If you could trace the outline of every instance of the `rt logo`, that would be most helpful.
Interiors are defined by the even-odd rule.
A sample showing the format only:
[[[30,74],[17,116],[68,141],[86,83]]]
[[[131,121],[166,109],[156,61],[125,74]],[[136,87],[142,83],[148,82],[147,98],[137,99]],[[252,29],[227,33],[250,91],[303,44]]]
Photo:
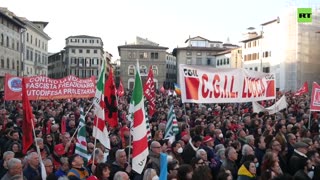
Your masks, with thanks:
[[[312,8],[298,8],[297,11],[297,19],[299,23],[311,23],[312,21]]]

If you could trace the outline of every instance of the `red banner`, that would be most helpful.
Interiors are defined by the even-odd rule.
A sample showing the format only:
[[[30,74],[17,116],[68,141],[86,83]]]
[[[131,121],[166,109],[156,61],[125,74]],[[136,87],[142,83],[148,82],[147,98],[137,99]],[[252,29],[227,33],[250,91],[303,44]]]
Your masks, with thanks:
[[[308,93],[309,92],[308,88],[308,84],[306,81],[304,84],[294,95],[299,96],[305,93]]]
[[[79,98],[87,98],[94,97],[95,93],[95,78],[93,75],[91,78],[81,79],[75,76],[71,75],[64,78],[58,79],[52,79],[45,76],[39,76],[25,77],[27,93],[29,100],[47,100],[58,99]],[[4,96],[5,100],[21,100],[21,84],[22,80],[21,77],[13,76],[9,74],[5,74],[5,92]]]
[[[155,95],[154,78],[153,73],[152,66],[150,66],[147,80],[143,88],[144,88],[144,94],[149,103],[148,106],[148,112],[149,116],[151,116],[155,113],[156,109],[155,102]]]
[[[312,90],[311,101],[310,107],[310,111],[320,111],[320,85],[315,82],[313,82]]]

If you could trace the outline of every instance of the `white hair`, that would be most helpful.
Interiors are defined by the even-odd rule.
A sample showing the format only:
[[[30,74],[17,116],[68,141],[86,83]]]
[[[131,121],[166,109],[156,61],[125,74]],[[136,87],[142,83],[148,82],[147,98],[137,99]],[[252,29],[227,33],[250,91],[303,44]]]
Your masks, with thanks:
[[[207,152],[203,149],[198,149],[196,152],[196,156],[197,158],[201,158],[201,153],[203,153],[203,152],[207,154]]]
[[[17,164],[21,164],[21,160],[16,158],[13,158],[9,160],[7,164],[8,168],[9,169],[14,168]]]
[[[246,144],[244,144],[242,148],[242,155],[244,156],[248,155],[248,152],[251,147],[252,150],[252,147],[250,145]]]

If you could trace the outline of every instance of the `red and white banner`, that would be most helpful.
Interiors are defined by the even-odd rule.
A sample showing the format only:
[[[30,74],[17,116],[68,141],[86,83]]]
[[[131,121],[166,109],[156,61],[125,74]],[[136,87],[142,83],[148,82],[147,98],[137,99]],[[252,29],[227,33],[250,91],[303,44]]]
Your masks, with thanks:
[[[305,93],[308,93],[309,92],[307,80],[300,89],[293,95],[298,96],[299,96]]]
[[[57,99],[80,98],[87,98],[94,97],[95,93],[95,78],[93,75],[91,78],[81,79],[75,76],[71,75],[64,78],[58,79],[52,79],[45,76],[39,76],[25,77],[26,83],[27,94],[30,100],[47,100]],[[5,94],[4,96],[5,100],[22,100],[21,91],[22,87],[21,84],[22,80],[21,77],[13,76],[9,74],[6,74],[5,79]]]
[[[244,102],[259,101],[264,100],[275,99],[276,91],[275,75],[272,73],[265,73],[253,71],[249,71],[244,69],[226,68],[222,69],[204,66],[187,65],[181,64],[179,69],[179,74],[182,102],[203,103],[221,103]]]
[[[310,107],[310,111],[320,111],[320,85],[318,83],[314,82],[313,81],[312,91],[311,100]]]

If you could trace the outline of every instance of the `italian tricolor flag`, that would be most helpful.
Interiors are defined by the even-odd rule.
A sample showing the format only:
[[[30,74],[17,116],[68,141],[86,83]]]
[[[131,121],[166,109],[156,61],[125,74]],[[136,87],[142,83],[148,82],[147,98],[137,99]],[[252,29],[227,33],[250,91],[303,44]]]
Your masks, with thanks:
[[[133,138],[132,165],[132,169],[138,173],[141,174],[144,168],[146,161],[147,161],[148,151],[147,129],[145,115],[144,100],[142,84],[141,78],[139,72],[139,64],[137,63],[135,78],[135,82],[131,100],[130,104],[132,108],[133,114],[133,120],[132,133],[131,131]]]

